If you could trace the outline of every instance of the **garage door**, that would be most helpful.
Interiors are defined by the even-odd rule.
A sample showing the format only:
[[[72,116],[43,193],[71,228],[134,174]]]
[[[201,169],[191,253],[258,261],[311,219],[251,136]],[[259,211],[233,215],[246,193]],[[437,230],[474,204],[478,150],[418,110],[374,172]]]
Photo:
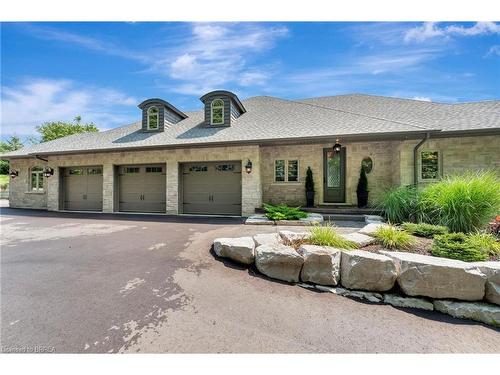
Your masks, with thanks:
[[[128,165],[119,167],[119,211],[128,212],[143,212],[164,213],[166,210],[166,169],[165,165]]]
[[[183,164],[182,169],[183,213],[188,214],[212,214],[235,215],[241,215],[241,161],[233,161],[231,162],[201,163],[195,163]]]
[[[95,167],[77,167],[65,168],[63,174],[64,198],[64,210],[79,210],[100,211],[102,210],[103,192],[103,182],[102,167],[97,166]]]

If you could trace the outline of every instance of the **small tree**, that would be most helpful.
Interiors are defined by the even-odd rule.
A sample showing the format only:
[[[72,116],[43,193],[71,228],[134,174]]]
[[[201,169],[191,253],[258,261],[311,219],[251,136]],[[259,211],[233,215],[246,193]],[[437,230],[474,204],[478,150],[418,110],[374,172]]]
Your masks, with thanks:
[[[307,207],[313,207],[314,205],[314,186],[313,173],[310,167],[307,168],[305,185],[306,199]]]
[[[356,190],[358,194],[368,192],[368,183],[365,168],[363,167],[361,167],[360,176],[358,181],[357,190]]]
[[[40,126],[37,126],[36,129],[41,135],[41,142],[45,142],[78,133],[97,132],[99,131],[95,124],[91,123],[81,124],[81,116],[76,116],[73,123],[68,123],[59,121],[55,122],[46,122]]]
[[[310,167],[308,167],[306,172],[305,189],[306,191],[310,191],[314,192],[315,191],[314,186],[313,173]]]
[[[358,207],[362,208],[367,206],[368,204],[368,183],[365,169],[362,165],[358,182],[357,189],[356,188],[358,203]]]

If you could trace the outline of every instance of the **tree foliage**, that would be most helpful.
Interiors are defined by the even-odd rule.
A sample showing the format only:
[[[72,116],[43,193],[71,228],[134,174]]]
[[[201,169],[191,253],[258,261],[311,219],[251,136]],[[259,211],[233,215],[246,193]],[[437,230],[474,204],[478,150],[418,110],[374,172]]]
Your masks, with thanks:
[[[45,142],[64,137],[69,135],[81,133],[96,132],[100,131],[99,130],[94,123],[89,123],[81,124],[81,116],[76,116],[73,122],[69,123],[60,121],[54,122],[46,122],[41,125],[36,127],[36,129],[41,135],[41,142]]]
[[[14,136],[12,136],[6,141],[0,141],[0,153],[4,153],[14,151],[19,149],[23,147],[23,144],[18,137]],[[0,160],[0,174],[8,174],[9,172],[9,162],[6,160]]]

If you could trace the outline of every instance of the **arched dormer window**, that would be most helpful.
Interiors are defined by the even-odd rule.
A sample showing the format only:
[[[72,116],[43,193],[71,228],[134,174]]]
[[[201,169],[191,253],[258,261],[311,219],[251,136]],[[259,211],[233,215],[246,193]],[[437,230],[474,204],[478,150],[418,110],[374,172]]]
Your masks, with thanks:
[[[148,108],[147,113],[147,129],[150,130],[157,130],[159,127],[159,111],[157,107],[153,106],[152,106]]]
[[[214,125],[220,125],[224,124],[224,101],[221,99],[216,99],[212,101],[211,106],[211,124]]]

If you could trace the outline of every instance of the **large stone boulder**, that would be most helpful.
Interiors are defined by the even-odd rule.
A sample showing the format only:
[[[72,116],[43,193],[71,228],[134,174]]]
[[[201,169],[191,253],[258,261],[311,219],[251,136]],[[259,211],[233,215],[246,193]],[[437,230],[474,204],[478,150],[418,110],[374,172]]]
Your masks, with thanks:
[[[256,248],[255,255],[255,263],[258,270],[265,275],[273,278],[289,282],[299,282],[300,272],[305,259],[293,248],[282,244],[277,244],[275,245],[262,245]]]
[[[252,237],[241,237],[239,238],[219,238],[215,240],[213,244],[214,248],[214,252],[219,256],[229,258],[238,262],[246,264],[253,264],[255,257],[255,246],[254,241]]]
[[[427,310],[433,310],[434,308],[433,303],[424,299],[420,298],[410,297],[406,297],[394,294],[385,294],[383,298],[385,303],[389,304],[396,307],[415,308]]]
[[[359,248],[360,247],[363,247],[371,244],[375,242],[376,240],[375,238],[358,232],[352,232],[354,233],[344,234],[340,234],[342,237],[357,244]]]
[[[310,232],[294,232],[286,230],[281,230],[283,231],[279,231],[279,234],[282,239],[285,243],[292,243],[296,241],[306,239],[310,236]]]
[[[480,300],[484,297],[486,277],[476,266],[457,260],[435,257],[403,252],[398,252],[382,251],[382,253],[394,259],[398,268],[399,275],[397,281],[403,292],[408,295],[413,296],[425,296],[433,298],[452,298],[470,301]]]
[[[500,327],[500,308],[499,306],[483,303],[462,302],[446,300],[434,300],[434,308],[439,311],[450,315],[457,318],[470,319],[481,322],[498,327]]]
[[[256,247],[263,245],[273,245],[277,244],[281,242],[281,238],[278,233],[269,233],[267,234],[258,234],[253,237],[255,244]]]
[[[336,248],[310,245],[302,245],[298,251],[304,258],[304,263],[301,272],[300,277],[302,281],[323,285],[337,285],[340,279],[341,250]]]
[[[397,275],[396,267],[394,261],[389,257],[382,255],[361,250],[343,251],[341,262],[341,284],[345,287],[351,289],[359,289],[371,291],[386,291],[391,289],[394,285]]]
[[[484,273],[487,277],[485,288],[485,295],[484,299],[489,302],[500,306],[500,261],[487,261],[485,262],[475,262],[471,264],[478,267],[480,271]]]
[[[378,223],[370,223],[366,225],[361,229],[357,232],[359,233],[370,236],[374,236],[374,233],[381,227],[387,226],[387,224],[376,222]]]

